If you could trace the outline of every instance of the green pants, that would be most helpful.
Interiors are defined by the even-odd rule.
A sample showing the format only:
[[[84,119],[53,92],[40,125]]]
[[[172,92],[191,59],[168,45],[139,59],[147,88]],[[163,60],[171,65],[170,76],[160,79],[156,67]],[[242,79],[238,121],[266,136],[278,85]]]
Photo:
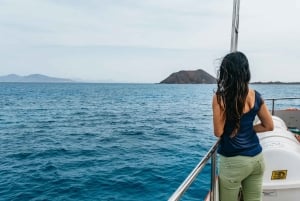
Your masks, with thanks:
[[[225,157],[220,154],[219,169],[219,193],[220,201],[237,201],[239,190],[242,187],[244,201],[261,201],[262,197],[262,183],[263,175],[265,167],[264,160],[262,153],[261,153],[253,157],[243,156]]]

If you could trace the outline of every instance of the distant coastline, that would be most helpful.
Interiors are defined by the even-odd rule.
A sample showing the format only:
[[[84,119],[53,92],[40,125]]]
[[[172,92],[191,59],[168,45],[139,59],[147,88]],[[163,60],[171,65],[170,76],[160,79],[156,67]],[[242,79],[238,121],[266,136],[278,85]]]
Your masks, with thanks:
[[[74,80],[62,78],[52,77],[40,74],[33,74],[25,76],[22,76],[14,74],[8,74],[10,75],[0,76],[0,82],[17,82],[36,83],[66,83],[75,82]]]
[[[175,72],[170,75],[166,78],[159,83],[161,84],[215,84],[217,83],[217,79],[205,71],[201,69],[197,69],[199,70],[182,70],[178,72]],[[300,83],[300,82],[289,82],[273,81],[261,82],[263,81],[259,81],[257,82],[251,82],[251,84],[264,85],[299,85]]]
[[[131,83],[129,82],[115,82],[111,80],[100,81],[75,80],[64,78],[53,77],[49,76],[40,74],[31,74],[26,76],[22,76],[15,74],[7,74],[9,75],[0,76],[0,83],[7,82],[11,83],[15,82],[26,83]],[[174,83],[184,84],[182,83],[189,84],[193,84],[197,83],[206,84],[216,84],[216,78],[215,78],[204,71],[200,69],[193,71],[181,71],[172,74],[167,78],[159,83],[155,83],[153,84],[171,83],[176,84]],[[275,81],[271,81],[265,82],[260,81],[256,82],[252,82],[249,84],[262,85],[300,85],[300,82],[287,82]]]
[[[250,84],[267,84],[282,85],[296,85],[300,84],[300,82],[282,82],[278,81],[272,82],[274,81],[271,81],[267,82],[253,82]]]

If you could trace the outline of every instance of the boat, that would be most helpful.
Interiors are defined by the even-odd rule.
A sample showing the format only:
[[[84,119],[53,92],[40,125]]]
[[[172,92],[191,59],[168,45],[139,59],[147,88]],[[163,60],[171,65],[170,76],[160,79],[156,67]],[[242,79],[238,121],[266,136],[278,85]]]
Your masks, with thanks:
[[[300,194],[300,174],[298,173],[300,165],[300,142],[296,139],[295,135],[298,135],[300,130],[300,110],[295,108],[293,109],[279,110],[275,111],[272,117],[274,124],[274,130],[269,132],[259,133],[258,135],[262,146],[265,159],[266,167],[263,180],[263,201],[295,201],[299,200]]]
[[[300,169],[300,136],[297,140],[297,136],[300,135],[300,108],[288,107],[285,109],[276,109],[276,103],[284,101],[284,105],[288,105],[291,100],[299,102],[296,106],[300,106],[300,97],[283,97],[281,98],[275,98],[265,99],[265,101],[270,101],[272,118],[274,123],[274,130],[258,134],[260,142],[262,146],[266,167],[264,174],[262,187],[263,189],[262,201],[299,201],[300,193],[300,174],[298,174],[298,169]],[[219,201],[217,166],[217,149],[220,141],[216,141],[213,145],[177,189],[170,197],[168,201],[179,201],[186,191],[199,175],[206,165],[210,165],[211,172],[210,179],[210,189],[204,201]],[[238,32],[239,20],[239,10],[240,0],[233,0],[233,14],[232,23],[231,46],[230,52],[237,51]],[[238,201],[243,201],[242,191],[240,191]],[[258,123],[258,119],[254,123]]]
[[[300,106],[300,97],[292,97],[289,98],[265,99],[265,101],[272,101],[272,107],[271,111],[274,124],[274,130],[258,134],[262,146],[265,159],[266,167],[263,179],[263,201],[298,201],[300,196],[300,174],[297,173],[300,166],[300,143],[295,136],[300,134],[300,108],[291,108],[276,110],[274,103],[280,101],[298,100]],[[216,164],[217,158],[217,153],[216,153],[219,142],[218,140],[209,150],[202,159],[169,199],[169,201],[178,201],[207,164],[211,161],[210,165],[211,167],[211,187],[204,201],[219,201],[218,192],[217,168]],[[239,201],[243,200],[241,192]],[[259,122],[257,119],[254,124]]]

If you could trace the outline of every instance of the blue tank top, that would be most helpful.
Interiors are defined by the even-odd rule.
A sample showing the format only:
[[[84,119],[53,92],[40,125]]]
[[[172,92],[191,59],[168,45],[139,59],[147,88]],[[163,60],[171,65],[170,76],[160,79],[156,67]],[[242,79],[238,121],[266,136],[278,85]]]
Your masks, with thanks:
[[[260,94],[255,90],[255,102],[253,107],[246,113],[242,115],[240,123],[240,129],[236,136],[230,137],[231,134],[234,128],[234,123],[229,121],[225,121],[224,132],[220,140],[220,144],[218,148],[218,153],[224,156],[228,157],[240,155],[245,156],[254,156],[258,154],[263,150],[261,146],[257,135],[253,128],[253,123],[254,119],[258,112],[263,102]]]

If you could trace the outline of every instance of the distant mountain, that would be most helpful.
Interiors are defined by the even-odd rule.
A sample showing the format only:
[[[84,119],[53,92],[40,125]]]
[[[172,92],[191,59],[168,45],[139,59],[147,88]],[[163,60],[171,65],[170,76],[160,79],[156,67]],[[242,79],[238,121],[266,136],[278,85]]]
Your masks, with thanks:
[[[173,73],[168,77],[160,82],[160,83],[169,84],[215,84],[216,82],[216,78],[215,78],[203,70],[202,69],[198,69],[198,70],[181,71],[174,73]]]
[[[0,76],[0,82],[36,82],[40,83],[47,82],[45,83],[54,82],[60,82],[58,83],[65,82],[74,82],[73,80],[61,78],[50,77],[45,75],[37,74],[33,74],[26,76],[21,76],[14,74],[8,74],[10,75]]]

